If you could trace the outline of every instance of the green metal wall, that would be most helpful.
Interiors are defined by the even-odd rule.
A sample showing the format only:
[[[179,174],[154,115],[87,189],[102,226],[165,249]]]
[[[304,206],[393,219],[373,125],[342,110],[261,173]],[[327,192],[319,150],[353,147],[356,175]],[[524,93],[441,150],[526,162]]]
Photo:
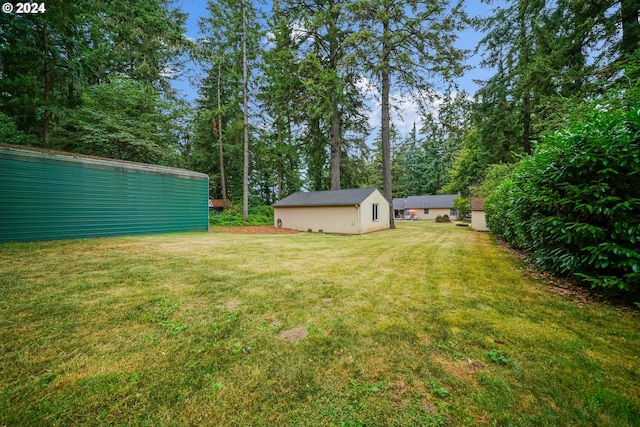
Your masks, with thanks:
[[[15,147],[0,146],[0,242],[50,240],[208,230],[208,175],[179,169],[85,157],[68,154],[39,152]]]

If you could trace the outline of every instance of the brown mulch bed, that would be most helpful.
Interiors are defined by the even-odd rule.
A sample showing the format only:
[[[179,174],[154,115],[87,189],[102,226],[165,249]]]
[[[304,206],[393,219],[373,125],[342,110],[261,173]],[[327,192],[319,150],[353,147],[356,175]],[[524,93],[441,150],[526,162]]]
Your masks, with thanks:
[[[278,228],[274,226],[248,226],[226,227],[219,227],[210,227],[209,231],[218,232],[230,233],[251,234],[269,234],[267,235],[276,234],[295,234],[299,233],[299,231],[281,228]]]

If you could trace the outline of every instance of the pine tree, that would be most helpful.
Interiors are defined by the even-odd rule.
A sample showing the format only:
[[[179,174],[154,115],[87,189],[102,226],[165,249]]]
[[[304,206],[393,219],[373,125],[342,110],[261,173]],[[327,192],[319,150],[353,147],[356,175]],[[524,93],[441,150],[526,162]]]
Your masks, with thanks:
[[[329,155],[330,174],[329,179],[329,189],[341,189],[341,161],[346,150],[345,133],[350,132],[361,132],[366,118],[362,112],[363,106],[362,96],[356,87],[359,74],[351,61],[354,46],[351,38],[353,23],[349,21],[345,8],[350,2],[343,0],[283,0],[284,10],[297,24],[295,38],[300,63],[297,75],[302,88],[298,104],[304,113],[300,125],[306,127],[306,133],[303,137],[306,147],[308,172],[314,189],[322,189],[326,188],[324,173],[327,151]]]
[[[383,167],[383,192],[390,204],[389,216],[393,229],[392,186],[390,131],[390,101],[393,77],[393,87],[396,92],[406,92],[414,94],[423,105],[427,100],[427,95],[435,88],[434,79],[439,78],[449,79],[462,73],[463,52],[455,47],[456,32],[462,28],[465,16],[460,3],[454,4],[447,0],[432,1],[427,3],[415,0],[359,0],[354,3],[351,10],[360,24],[359,32],[355,37],[360,47],[360,57],[366,68],[380,85],[381,101],[381,136]]]
[[[209,15],[199,21],[200,30],[203,35],[195,54],[206,70],[206,75],[200,85],[197,103],[196,126],[192,141],[193,149],[194,167],[198,170],[210,174],[216,183],[214,190],[217,195],[228,195],[230,199],[243,204],[243,215],[248,215],[248,196],[250,170],[249,139],[251,132],[248,119],[248,105],[249,91],[254,89],[248,86],[249,78],[256,65],[259,48],[260,29],[257,19],[257,11],[250,2],[222,1],[208,1],[207,8]]]
[[[119,0],[94,2],[86,0],[72,1],[52,0],[46,3],[46,14],[0,14],[0,57],[0,111],[12,118],[20,131],[27,135],[27,143],[57,148],[66,143],[62,138],[71,138],[71,129],[64,126],[73,118],[75,109],[81,106],[84,92],[102,84],[109,84],[115,76],[127,76],[149,88],[161,89],[163,97],[172,98],[168,75],[180,71],[179,55],[188,46],[183,29],[186,16],[172,8],[168,0],[132,1]]]
[[[296,101],[301,98],[303,88],[298,73],[299,62],[296,56],[296,46],[293,33],[293,23],[284,12],[279,1],[275,0],[268,24],[270,29],[272,47],[264,53],[261,87],[258,97],[266,127],[262,132],[261,157],[264,167],[276,170],[275,194],[277,200],[299,190],[301,185],[300,164],[301,148],[295,139],[297,132],[294,131],[294,125],[300,121],[300,115]]]

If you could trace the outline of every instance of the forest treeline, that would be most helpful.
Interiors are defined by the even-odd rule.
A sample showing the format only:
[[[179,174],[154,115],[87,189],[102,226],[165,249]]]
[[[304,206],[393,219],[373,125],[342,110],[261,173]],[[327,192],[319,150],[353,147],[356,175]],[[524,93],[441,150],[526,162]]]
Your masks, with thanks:
[[[161,0],[46,0],[46,13],[0,15],[0,141],[134,161],[190,168],[210,175],[212,197],[232,200],[247,219],[248,206],[268,205],[300,189],[317,190],[378,186],[387,198],[459,192],[466,196],[487,196],[487,219],[492,231],[528,254],[541,268],[604,288],[640,293],[640,119],[640,29],[637,0],[530,0],[486,2],[493,12],[480,16],[467,16],[464,2],[452,0],[274,0],[265,3],[242,0],[207,1],[207,14],[199,22],[201,37],[196,41],[185,36],[186,16],[173,1]],[[458,49],[457,37],[470,27],[484,35],[475,50],[492,74],[473,95],[460,90],[455,83],[461,75],[475,72],[464,64],[472,52]],[[172,90],[172,80],[184,72],[187,61],[196,62],[203,73],[197,77],[198,97],[193,106]],[[390,119],[403,101],[418,104],[422,118],[408,135],[400,135]]]
[[[386,197],[442,193],[487,195],[493,183],[530,152],[543,133],[565,128],[573,110],[608,92],[636,85],[639,41],[638,3],[632,0],[558,1],[525,0],[493,3],[491,15],[467,17],[464,3],[451,0],[274,0],[266,4],[247,1],[219,0],[207,2],[208,15],[200,20],[201,38],[195,41],[186,37],[186,17],[175,2],[164,0],[48,0],[45,14],[0,14],[0,140],[5,143],[23,144],[121,159],[184,167],[210,174],[213,196],[240,202],[246,191],[252,205],[269,204],[302,188],[313,190],[374,186],[384,190]],[[471,95],[455,86],[456,77],[475,72],[464,65],[470,53],[455,47],[458,34],[471,26],[485,35],[477,47],[483,65],[496,72]],[[197,82],[199,96],[191,106],[172,90],[171,79],[183,72],[187,60],[195,60],[204,70]],[[389,119],[400,100],[410,99],[421,107],[422,119],[408,135],[399,135]],[[373,136],[370,116],[380,117]],[[247,103],[248,121],[243,115]]]

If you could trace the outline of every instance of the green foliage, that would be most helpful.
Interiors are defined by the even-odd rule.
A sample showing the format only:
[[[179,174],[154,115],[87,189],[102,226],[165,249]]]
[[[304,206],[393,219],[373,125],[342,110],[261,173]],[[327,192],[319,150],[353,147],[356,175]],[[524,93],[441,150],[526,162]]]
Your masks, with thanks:
[[[83,94],[81,106],[72,112],[69,119],[65,122],[66,138],[59,146],[68,151],[138,162],[169,165],[176,165],[177,159],[178,138],[172,131],[172,115],[178,115],[177,111],[171,111],[171,106],[162,100],[158,91],[151,87],[127,77],[115,77],[107,84],[96,85],[90,88]]]
[[[26,143],[36,143],[53,148],[61,130],[60,124],[80,105],[83,92],[89,87],[106,83],[115,75],[126,75],[139,82],[162,90],[171,99],[170,77],[181,68],[181,55],[189,44],[182,29],[187,17],[166,0],[115,0],[98,2],[86,0],[51,0],[46,3],[46,14],[0,14],[0,111],[13,119],[19,130],[29,137]]]
[[[435,220],[436,223],[447,223],[451,222],[450,219],[451,218],[447,215],[438,215]]]
[[[430,113],[425,116],[422,128],[419,135],[414,122],[413,131],[398,145],[393,143],[394,136],[391,132],[394,149],[392,163],[393,192],[396,197],[403,197],[424,194],[444,194],[458,192],[458,183],[451,185],[446,185],[452,178],[448,172],[456,158],[469,134],[475,135],[470,131],[469,117],[471,107],[469,97],[465,92],[454,94],[448,93],[440,97],[442,103],[438,105],[437,114]],[[448,188],[455,188],[455,190],[443,190],[444,185]]]
[[[262,56],[262,83],[257,96],[262,111],[271,118],[272,125],[265,128],[260,132],[257,145],[254,149],[257,170],[266,171],[260,175],[259,184],[265,203],[272,203],[285,196],[301,189],[301,148],[294,139],[295,133],[291,125],[299,118],[299,106],[296,100],[300,98],[304,88],[298,72],[298,60],[293,35],[293,24],[287,15],[282,13],[280,5],[276,0],[273,4],[273,9],[268,24],[274,47],[264,52]]]
[[[14,121],[10,117],[5,114],[0,112],[0,143],[13,144],[19,145],[24,143],[26,139],[25,135],[17,129],[17,127]]]
[[[312,190],[321,190],[353,185],[353,178],[358,175],[358,162],[348,162],[349,151],[364,151],[368,117],[365,112],[363,94],[358,85],[361,71],[354,63],[355,36],[353,31],[357,27],[346,6],[351,3],[343,0],[326,2],[282,2],[282,9],[274,11],[281,17],[287,17],[287,22],[283,19],[273,22],[277,25],[273,30],[278,48],[285,55],[273,63],[271,53],[266,57],[272,69],[280,64],[286,74],[279,77],[284,84],[279,92],[276,84],[276,102],[271,106],[280,110],[272,113],[278,121],[287,120],[280,125],[280,136],[292,131],[292,123],[296,126],[299,140],[304,146],[303,160],[306,164],[308,184]],[[297,31],[300,22],[304,23],[305,31]],[[294,191],[299,189],[286,189],[281,196]]]
[[[274,220],[273,207],[271,206],[254,206],[249,209],[248,219],[244,219],[241,212],[238,207],[234,206],[232,209],[221,212],[211,212],[209,219],[209,224],[215,226],[234,226],[257,225],[273,225]]]
[[[483,57],[482,64],[495,70],[495,74],[483,83],[475,97],[472,120],[477,133],[472,144],[465,144],[456,156],[454,164],[449,170],[451,181],[444,192],[470,192],[479,195],[487,195],[491,188],[478,189],[489,164],[514,163],[522,153],[530,154],[530,148],[542,134],[564,128],[568,117],[577,117],[576,110],[583,110],[584,100],[591,96],[599,96],[621,80],[638,81],[638,41],[637,3],[631,1],[611,2],[602,1],[586,2],[573,1],[543,2],[536,0],[497,3],[493,13],[477,18],[474,23],[485,35],[477,48]]]
[[[535,264],[556,274],[574,276],[593,286],[631,292],[640,292],[640,141],[640,103],[627,110],[618,103],[610,103],[601,100],[591,105],[592,113],[583,119],[575,117],[565,130],[546,135],[537,147],[533,156],[522,161],[511,176],[488,198],[485,206],[488,224],[492,231],[506,239],[512,246],[527,251]]]
[[[505,365],[509,363],[509,361],[506,356],[505,354],[500,351],[496,350],[492,350],[490,351],[485,353],[489,360],[496,363]]]
[[[454,209],[458,212],[458,218],[463,218],[468,214],[471,212],[471,207],[469,198],[457,197],[453,200],[454,205]]]
[[[493,164],[488,166],[484,179],[480,184],[471,186],[469,188],[470,195],[474,197],[488,197],[510,174],[514,168],[513,164],[506,163],[504,164]]]
[[[257,20],[257,11],[253,3],[225,0],[207,2],[208,15],[199,19],[198,24],[202,36],[194,53],[201,62],[206,73],[199,84],[196,112],[193,123],[193,135],[191,139],[191,168],[210,175],[211,195],[222,199],[223,192],[228,199],[242,201],[244,193],[244,108],[244,63],[247,63],[248,92],[252,93],[254,88],[252,84],[256,79],[252,77],[260,51],[259,42],[262,36],[260,24]],[[250,150],[257,155],[253,142],[252,130],[249,129]],[[243,31],[245,19],[247,31]],[[221,178],[224,172],[224,186]],[[255,188],[253,181],[250,188]],[[246,59],[244,46],[246,43]]]
[[[494,161],[494,157],[489,154],[491,152],[483,144],[483,139],[481,134],[477,128],[473,128],[463,137],[461,146],[453,158],[450,166],[448,169],[448,183],[439,191],[443,194],[448,194],[460,192],[467,193],[470,186],[481,181],[488,164]]]

